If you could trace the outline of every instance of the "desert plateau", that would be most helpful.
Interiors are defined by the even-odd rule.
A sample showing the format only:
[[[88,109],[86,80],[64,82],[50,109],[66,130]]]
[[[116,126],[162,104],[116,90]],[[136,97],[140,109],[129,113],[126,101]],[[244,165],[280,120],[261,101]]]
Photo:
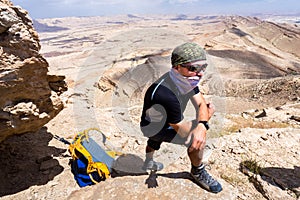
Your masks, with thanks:
[[[0,198],[4,200],[23,199],[34,200],[47,199],[138,199],[165,200],[172,199],[279,200],[300,200],[300,16],[259,15],[255,16],[193,15],[127,15],[38,19],[32,20],[24,9],[14,6],[8,1],[0,1],[0,90],[1,94],[0,107],[0,157],[1,161]],[[144,159],[144,151],[147,140],[140,131],[139,124],[144,94],[148,86],[171,68],[170,57],[173,48],[187,41],[197,43],[204,47],[208,55],[209,64],[205,75],[200,84],[201,91],[206,99],[215,105],[216,111],[211,119],[206,148],[205,161],[211,174],[222,183],[223,191],[217,194],[210,193],[195,184],[189,175],[190,166],[185,147],[173,144],[164,144],[157,155],[157,159],[165,164],[165,168],[155,174],[138,173]],[[98,128],[106,135],[113,149],[126,153],[119,167],[122,172],[96,185],[80,188],[74,179],[69,165],[70,157],[68,145],[56,138],[63,138],[71,143],[75,134],[90,128]],[[189,104],[185,114],[185,119],[191,119],[195,114]]]

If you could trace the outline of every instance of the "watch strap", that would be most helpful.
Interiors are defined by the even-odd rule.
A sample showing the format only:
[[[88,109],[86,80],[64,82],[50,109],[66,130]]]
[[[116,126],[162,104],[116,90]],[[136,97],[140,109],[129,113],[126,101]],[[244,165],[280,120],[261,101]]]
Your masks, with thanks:
[[[209,131],[209,125],[207,121],[198,121],[198,123],[200,123],[204,125],[207,131],[208,129]]]

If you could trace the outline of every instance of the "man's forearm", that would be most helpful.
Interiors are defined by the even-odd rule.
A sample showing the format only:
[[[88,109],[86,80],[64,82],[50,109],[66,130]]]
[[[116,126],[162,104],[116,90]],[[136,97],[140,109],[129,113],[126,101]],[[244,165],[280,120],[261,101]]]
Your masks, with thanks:
[[[196,102],[195,100],[197,107],[198,105],[198,108],[195,106],[197,113],[197,117],[195,118],[199,121],[207,121],[209,120],[209,116],[208,109],[206,102],[202,94],[200,94],[196,100]]]
[[[197,120],[200,121],[208,121],[209,119],[208,108],[206,103],[205,102],[201,102],[201,104],[199,106],[198,113],[197,111],[198,115]]]
[[[184,120],[176,124],[170,124],[180,136],[185,138],[186,137],[190,134],[190,132],[198,126],[199,121],[208,121],[210,117],[209,115],[208,108],[208,107],[204,98],[202,94],[200,93],[196,94],[198,95],[193,96],[193,98],[191,99],[194,106],[196,110],[196,119],[192,121],[184,121]]]

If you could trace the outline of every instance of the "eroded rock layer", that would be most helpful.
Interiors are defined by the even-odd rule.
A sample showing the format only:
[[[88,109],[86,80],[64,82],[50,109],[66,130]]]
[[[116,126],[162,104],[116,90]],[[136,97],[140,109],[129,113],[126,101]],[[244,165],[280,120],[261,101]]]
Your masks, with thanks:
[[[33,26],[32,21],[27,12],[21,8],[13,6],[11,2],[1,0],[0,3],[0,92],[1,96],[0,101],[0,141],[3,141],[8,135],[18,134],[37,130],[59,113],[63,108],[63,104],[58,95],[66,89],[63,76],[48,75],[48,63],[39,53],[40,47],[38,35]]]

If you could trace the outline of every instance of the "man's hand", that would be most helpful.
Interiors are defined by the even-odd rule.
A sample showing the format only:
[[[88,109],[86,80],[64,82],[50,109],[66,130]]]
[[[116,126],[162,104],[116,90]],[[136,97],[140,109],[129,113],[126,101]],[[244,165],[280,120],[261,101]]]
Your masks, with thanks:
[[[188,144],[192,141],[192,143],[189,149],[192,150],[199,150],[204,148],[205,147],[206,137],[206,129],[204,125],[202,124],[198,124],[198,126],[190,132],[185,143]]]

